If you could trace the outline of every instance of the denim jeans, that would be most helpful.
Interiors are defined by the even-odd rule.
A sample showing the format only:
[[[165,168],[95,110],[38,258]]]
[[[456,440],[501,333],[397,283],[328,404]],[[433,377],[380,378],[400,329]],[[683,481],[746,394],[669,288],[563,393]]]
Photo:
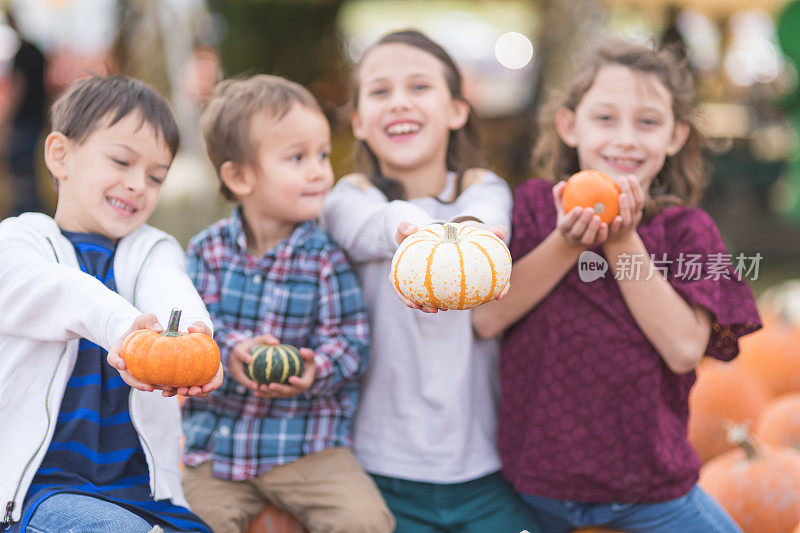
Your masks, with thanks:
[[[679,531],[683,533],[741,533],[741,530],[723,509],[699,487],[695,487],[683,497],[663,502],[643,504],[597,504],[556,500],[548,498],[523,494],[522,498],[535,512],[543,531],[550,533],[566,533],[576,528],[590,526],[601,526],[620,529],[633,533],[673,533]]]
[[[25,533],[145,533],[151,531],[153,525],[136,514],[112,503],[85,495],[64,493],[54,495],[41,502],[32,516]],[[19,522],[10,527],[10,533],[19,533]],[[174,530],[163,528],[164,533]]]

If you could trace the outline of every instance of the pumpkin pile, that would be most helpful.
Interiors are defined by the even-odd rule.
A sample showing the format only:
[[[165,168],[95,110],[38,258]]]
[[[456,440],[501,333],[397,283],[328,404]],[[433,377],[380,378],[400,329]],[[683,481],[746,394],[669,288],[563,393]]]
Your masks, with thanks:
[[[786,312],[786,303],[769,298],[760,300],[760,310],[764,328],[740,341],[741,354],[731,362],[724,363],[706,358],[697,369],[697,381],[690,394],[689,438],[703,463],[699,484],[720,503],[746,533],[784,533],[800,532],[800,322],[795,314]]]
[[[172,310],[167,330],[160,332],[148,329],[137,330],[129,334],[123,342],[120,355],[131,375],[138,380],[149,384],[176,387],[201,386],[211,381],[218,371],[220,363],[220,351],[215,341],[209,336],[199,332],[189,333],[178,332],[181,310],[176,308]]]
[[[399,293],[409,300],[422,306],[459,310],[470,309],[493,299],[500,294],[510,279],[511,267],[511,257],[508,249],[501,239],[492,232],[469,225],[454,223],[434,223],[423,228],[406,238],[395,253],[391,265],[390,280]]]

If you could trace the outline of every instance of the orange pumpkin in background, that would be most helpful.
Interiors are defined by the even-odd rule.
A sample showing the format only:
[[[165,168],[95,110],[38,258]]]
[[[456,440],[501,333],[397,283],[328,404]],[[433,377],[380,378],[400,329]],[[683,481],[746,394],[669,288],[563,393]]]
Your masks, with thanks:
[[[198,332],[185,334],[178,331],[181,311],[173,308],[167,330],[159,332],[148,329],[137,330],[128,335],[124,341],[120,354],[130,374],[136,379],[149,384],[175,387],[192,386],[201,386],[209,382],[217,373],[220,363],[220,351],[215,341],[207,335]]]
[[[771,395],[776,396],[792,392],[800,392],[800,329],[779,318],[770,318],[763,328],[751,335],[740,338],[741,353],[737,360],[747,371],[759,379]]]
[[[768,444],[780,445],[794,448],[800,451],[800,393],[791,393],[775,399],[766,407],[759,418],[755,433],[761,442]]]
[[[701,468],[699,484],[707,492],[723,507],[746,533],[780,533],[791,532],[800,521],[800,451],[780,446],[762,446],[748,434],[746,428],[739,426],[732,429],[730,433],[732,440],[741,447],[714,458]]]
[[[697,381],[691,390],[689,398],[689,410],[688,439],[696,450],[701,461],[705,462],[712,458],[736,446],[727,439],[727,427],[732,423],[747,423],[753,425],[769,401],[769,394],[760,382],[746,370],[735,362],[725,363],[705,357],[697,369]]]
[[[252,519],[245,533],[308,533],[308,530],[303,527],[303,525],[288,513],[269,503],[257,516]]]
[[[498,296],[510,279],[511,267],[511,258],[508,248],[494,233],[468,225],[452,223],[443,224],[437,223],[427,226],[406,238],[395,253],[391,265],[390,280],[396,289],[406,298],[422,306],[460,310],[473,308]]]
[[[620,192],[619,187],[613,179],[604,173],[594,170],[585,170],[575,174],[568,179],[562,193],[562,204],[564,213],[569,213],[574,207],[588,207],[593,208],[603,222],[609,225],[619,213],[619,204],[618,200]]]

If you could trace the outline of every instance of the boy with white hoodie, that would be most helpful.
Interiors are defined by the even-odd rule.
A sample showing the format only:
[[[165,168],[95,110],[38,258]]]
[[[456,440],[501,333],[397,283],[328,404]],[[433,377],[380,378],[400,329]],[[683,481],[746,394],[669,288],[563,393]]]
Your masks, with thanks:
[[[204,396],[222,383],[222,367],[207,385],[176,389],[138,381],[129,374],[119,353],[123,339],[135,329],[163,329],[172,307],[180,307],[189,330],[211,334],[211,319],[186,273],[182,249],[173,237],[145,224],[157,204],[159,192],[179,143],[178,129],[168,103],[144,83],[125,77],[112,75],[78,80],[55,103],[51,111],[53,127],[45,142],[45,160],[59,195],[55,217],[31,212],[0,222],[0,423],[5,436],[0,441],[0,529],[10,524],[12,531],[148,531],[154,527],[182,531],[209,531],[205,523],[187,509],[178,474],[180,427],[177,394]]]

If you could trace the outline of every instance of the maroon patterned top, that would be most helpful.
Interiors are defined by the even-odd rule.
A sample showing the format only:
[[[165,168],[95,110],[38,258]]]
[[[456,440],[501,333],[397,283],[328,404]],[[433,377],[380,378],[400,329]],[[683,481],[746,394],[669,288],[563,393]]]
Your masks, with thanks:
[[[677,498],[687,493],[696,482],[700,463],[687,439],[688,395],[696,374],[677,375],[671,372],[635,323],[624,302],[612,273],[588,283],[580,280],[577,264],[533,311],[507,331],[503,342],[501,365],[502,389],[499,442],[504,474],[519,492],[564,500],[603,503],[657,502]],[[726,254],[718,229],[708,214],[697,208],[678,206],[668,208],[637,228],[648,251],[666,268],[667,279],[689,304],[704,306],[716,317],[706,355],[728,361],[738,354],[738,338],[761,327],[752,292],[746,282],[739,279],[730,265],[719,267],[719,254]],[[512,257],[518,259],[534,248],[555,228],[556,216],[550,181],[532,180],[516,189],[513,213]],[[687,269],[691,257],[702,270]],[[590,250],[603,256],[601,247]]]

